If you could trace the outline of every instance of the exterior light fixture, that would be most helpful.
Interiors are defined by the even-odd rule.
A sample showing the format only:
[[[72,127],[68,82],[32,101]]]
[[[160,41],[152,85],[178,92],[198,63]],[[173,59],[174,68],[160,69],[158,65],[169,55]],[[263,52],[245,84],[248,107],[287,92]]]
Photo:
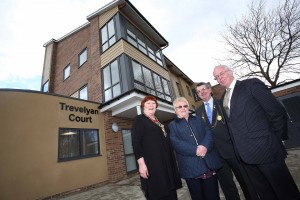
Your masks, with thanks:
[[[113,132],[117,133],[119,129],[119,128],[118,124],[114,122],[112,125],[112,128]]]

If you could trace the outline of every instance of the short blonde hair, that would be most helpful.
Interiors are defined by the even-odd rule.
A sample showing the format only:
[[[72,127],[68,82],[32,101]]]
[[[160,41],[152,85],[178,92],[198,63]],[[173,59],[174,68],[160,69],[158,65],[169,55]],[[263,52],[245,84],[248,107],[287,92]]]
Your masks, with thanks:
[[[186,98],[184,97],[180,97],[176,98],[173,102],[173,106],[174,110],[176,109],[178,102],[185,102],[188,106],[189,108],[189,104]]]

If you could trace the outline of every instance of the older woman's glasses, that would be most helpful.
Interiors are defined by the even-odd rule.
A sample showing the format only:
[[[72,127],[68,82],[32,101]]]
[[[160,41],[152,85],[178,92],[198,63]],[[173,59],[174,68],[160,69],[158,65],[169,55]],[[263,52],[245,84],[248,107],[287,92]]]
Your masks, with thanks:
[[[176,107],[178,109],[184,108],[188,108],[188,105],[185,105]]]
[[[230,71],[231,70],[226,70],[220,73],[220,74],[215,76],[214,79],[216,80],[220,78],[221,77],[223,77],[226,72]]]

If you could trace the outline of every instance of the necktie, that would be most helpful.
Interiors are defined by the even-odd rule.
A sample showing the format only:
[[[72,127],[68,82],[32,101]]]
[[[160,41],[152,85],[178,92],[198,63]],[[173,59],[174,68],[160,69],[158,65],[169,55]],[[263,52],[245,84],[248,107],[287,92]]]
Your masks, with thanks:
[[[226,91],[224,98],[223,105],[223,106],[228,117],[230,117],[230,113],[229,104],[230,103],[229,100],[230,92],[231,88],[228,88]]]
[[[207,111],[206,109],[207,116],[211,124],[212,122],[212,111],[210,106],[209,103],[205,103],[206,107],[207,105]]]

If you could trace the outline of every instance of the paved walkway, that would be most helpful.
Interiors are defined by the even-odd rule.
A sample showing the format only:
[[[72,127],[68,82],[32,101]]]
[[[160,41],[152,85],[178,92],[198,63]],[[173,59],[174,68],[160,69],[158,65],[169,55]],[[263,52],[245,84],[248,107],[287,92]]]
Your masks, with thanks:
[[[76,194],[61,198],[59,199],[68,200],[145,200],[144,196],[140,189],[139,177],[135,175],[135,177],[125,180],[119,182],[114,184],[110,184],[97,188],[86,191]],[[294,179],[296,182],[299,189],[300,189],[300,148],[296,148],[290,149],[288,151],[289,154],[286,162]],[[178,194],[179,200],[191,200],[185,181],[183,181],[184,187],[178,190]],[[225,200],[224,195],[220,189],[220,194],[221,200]],[[240,188],[239,187],[239,191],[243,200],[245,199]]]

